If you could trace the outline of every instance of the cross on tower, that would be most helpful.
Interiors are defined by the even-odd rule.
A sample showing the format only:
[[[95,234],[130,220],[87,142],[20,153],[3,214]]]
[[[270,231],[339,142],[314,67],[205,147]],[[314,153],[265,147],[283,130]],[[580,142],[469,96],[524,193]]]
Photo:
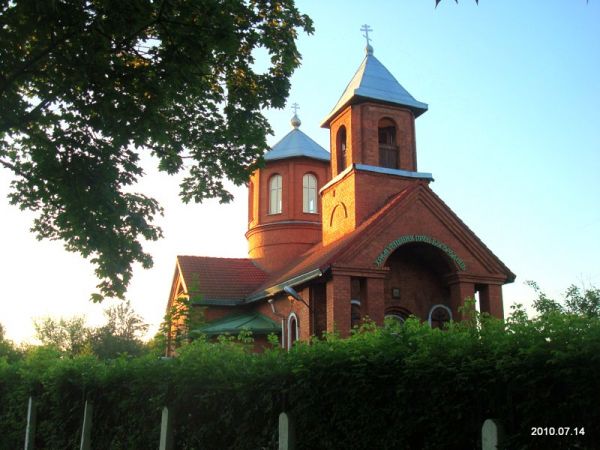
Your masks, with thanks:
[[[370,44],[369,31],[373,31],[371,27],[367,24],[363,24],[360,30],[364,32],[363,37],[365,37],[367,42],[367,48]]]
[[[293,103],[291,107],[294,113],[294,115],[298,115],[297,114],[298,109],[300,109],[299,105],[297,103]]]

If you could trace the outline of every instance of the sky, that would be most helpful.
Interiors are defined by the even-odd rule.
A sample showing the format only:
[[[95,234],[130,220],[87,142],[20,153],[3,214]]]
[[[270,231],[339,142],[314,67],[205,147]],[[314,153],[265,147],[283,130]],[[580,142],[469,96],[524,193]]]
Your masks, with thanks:
[[[436,9],[434,0],[420,0],[352,2],[333,0],[322,2],[297,0],[297,7],[313,19],[316,31],[313,35],[300,34],[298,44],[304,61],[293,77],[287,109],[265,111],[275,134],[268,139],[272,146],[290,130],[291,103],[298,102],[302,131],[329,150],[329,131],[318,126],[337,101],[363,59],[365,42],[360,29],[365,22],[374,30],[370,33],[374,54],[417,100],[427,103],[430,110],[416,120],[418,171],[431,172],[435,180],[430,186],[517,276],[516,281],[504,287],[505,312],[516,302],[531,308],[535,293],[523,283],[533,279],[549,294],[559,298],[571,283],[583,287],[600,287],[600,2],[580,0],[479,0],[443,1]],[[97,284],[92,265],[78,254],[68,253],[60,242],[37,241],[29,231],[34,215],[7,204],[10,173],[0,168],[0,320],[9,338],[17,342],[32,341],[34,318],[85,315],[92,326],[103,323],[102,309],[114,303],[109,299],[99,306],[88,301]],[[235,202],[224,206],[215,201],[185,205],[178,199],[178,179],[156,172],[156,161],[145,160],[146,175],[137,189],[158,199],[166,211],[159,221],[166,238],[144,245],[156,261],[152,269],[136,268],[127,298],[155,332],[164,315],[177,255],[246,257],[247,195],[245,187],[234,188]]]

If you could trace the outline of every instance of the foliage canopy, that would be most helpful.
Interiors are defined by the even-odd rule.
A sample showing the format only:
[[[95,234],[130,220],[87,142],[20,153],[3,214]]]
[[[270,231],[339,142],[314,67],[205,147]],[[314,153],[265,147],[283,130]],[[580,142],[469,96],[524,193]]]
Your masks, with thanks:
[[[534,307],[541,315],[556,314],[571,314],[591,318],[600,318],[600,289],[593,286],[583,289],[573,284],[565,291],[563,301],[558,301],[548,296],[539,286],[535,281],[527,281],[526,284],[533,288],[537,296],[534,302]]]
[[[146,153],[158,158],[159,169],[170,174],[184,173],[180,194],[185,202],[215,197],[227,203],[232,197],[223,184],[224,177],[239,185],[247,180],[266,148],[266,135],[271,131],[261,109],[283,106],[290,87],[289,78],[301,59],[295,44],[298,28],[312,33],[312,21],[295,8],[293,0],[127,0],[58,0],[54,1],[0,0],[0,164],[14,173],[10,202],[38,213],[32,229],[38,237],[64,241],[67,249],[91,258],[100,282],[92,298],[98,302],[105,296],[123,297],[135,262],[149,268],[153,258],[142,248],[142,241],[159,239],[162,230],[153,223],[162,210],[156,200],[132,189],[143,174],[139,159]],[[267,70],[260,74],[254,67],[256,49],[265,49],[270,58]]]
[[[45,347],[56,350],[62,356],[72,357],[84,355],[94,356],[103,359],[109,359],[116,358],[120,355],[138,356],[148,351],[147,345],[143,341],[148,326],[138,314],[133,310],[129,301],[125,301],[109,307],[104,310],[106,321],[104,325],[97,327],[88,327],[84,317],[79,316],[56,319],[48,317],[35,321],[36,339]],[[34,346],[30,351],[36,351]]]

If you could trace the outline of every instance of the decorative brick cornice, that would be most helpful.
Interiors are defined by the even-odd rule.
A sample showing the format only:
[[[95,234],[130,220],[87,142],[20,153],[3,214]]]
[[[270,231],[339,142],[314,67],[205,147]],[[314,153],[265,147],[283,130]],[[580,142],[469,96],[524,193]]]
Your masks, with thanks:
[[[295,228],[296,229],[301,228],[308,229],[312,229],[321,230],[321,222],[319,221],[285,220],[287,221],[282,221],[262,224],[255,226],[248,230],[245,234],[246,238],[258,232],[269,230],[275,230]]]
[[[444,277],[445,281],[450,285],[461,283],[485,284],[488,285],[503,285],[506,281],[506,274],[490,274],[482,275],[463,273],[451,273]]]

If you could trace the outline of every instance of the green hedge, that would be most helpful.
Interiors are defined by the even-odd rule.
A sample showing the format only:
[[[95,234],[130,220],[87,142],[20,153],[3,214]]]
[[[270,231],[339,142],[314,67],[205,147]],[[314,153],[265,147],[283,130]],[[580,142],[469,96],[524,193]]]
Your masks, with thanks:
[[[169,405],[175,415],[175,440],[177,449],[277,449],[277,418],[284,401],[297,420],[298,449],[474,449],[480,447],[480,429],[485,418],[499,418],[507,432],[506,448],[593,448],[600,439],[600,391],[596,378],[600,370],[600,321],[565,314],[547,315],[543,319],[527,320],[517,314],[505,323],[485,318],[452,326],[447,331],[433,330],[413,319],[403,326],[378,329],[368,325],[345,341],[332,336],[324,340],[298,345],[289,353],[277,349],[261,354],[251,354],[243,344],[195,342],[183,348],[178,358],[166,360],[151,356],[102,362],[92,357],[61,359],[48,349],[38,349],[18,363],[0,362],[0,449],[12,449],[23,447],[28,395],[35,393],[39,400],[36,448],[61,449],[78,448],[85,399],[94,403],[93,444],[94,449],[149,449],[158,447],[162,405]],[[585,436],[531,436],[531,427],[567,427],[585,427]]]

